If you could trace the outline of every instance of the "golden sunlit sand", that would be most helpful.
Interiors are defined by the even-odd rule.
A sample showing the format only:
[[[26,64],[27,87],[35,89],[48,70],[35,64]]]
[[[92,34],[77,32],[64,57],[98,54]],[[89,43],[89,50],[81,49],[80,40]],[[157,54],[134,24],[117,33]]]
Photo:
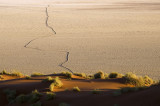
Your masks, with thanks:
[[[23,73],[30,74],[33,72],[49,73],[63,71],[68,71],[68,69],[74,72],[96,73],[99,69],[108,72],[119,72],[123,73],[130,72],[134,72],[140,75],[149,75],[154,78],[158,79],[160,72],[159,73],[160,55],[160,35],[160,4],[159,0],[92,0],[94,1],[86,0],[11,0],[0,0],[0,69],[12,70],[13,69],[22,71]],[[46,7],[49,18],[47,20]],[[55,30],[56,34],[52,31],[51,27]],[[28,42],[30,44],[25,47],[25,46]],[[67,51],[69,54],[67,58]],[[65,60],[68,58],[68,61]]]

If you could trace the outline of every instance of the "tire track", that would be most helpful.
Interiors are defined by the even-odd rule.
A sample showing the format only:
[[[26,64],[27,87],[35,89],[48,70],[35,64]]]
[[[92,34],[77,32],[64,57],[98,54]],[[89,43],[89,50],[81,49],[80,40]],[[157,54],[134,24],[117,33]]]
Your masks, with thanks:
[[[65,61],[58,65],[61,67],[69,71],[73,74],[73,71],[70,69],[64,66],[64,64],[68,62],[69,60],[69,56],[70,52],[67,51],[66,53],[66,57]]]
[[[37,48],[29,47],[30,44],[35,41],[39,39],[49,37],[53,35],[49,35],[47,36],[43,36],[35,38],[31,40],[24,45],[25,48],[28,48],[37,50],[42,51],[41,49]],[[52,29],[50,30],[54,33],[52,34],[56,34],[56,32],[53,28],[53,27],[48,24],[49,16],[48,12],[49,4],[45,9],[46,19],[45,23],[47,28]]]

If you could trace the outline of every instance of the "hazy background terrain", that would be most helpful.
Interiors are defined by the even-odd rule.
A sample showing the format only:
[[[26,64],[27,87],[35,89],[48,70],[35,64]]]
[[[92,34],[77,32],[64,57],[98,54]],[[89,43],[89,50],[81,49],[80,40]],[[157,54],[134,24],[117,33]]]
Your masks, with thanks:
[[[146,74],[152,77],[156,78],[160,77],[160,0],[0,0],[0,70],[5,69],[10,70],[15,69],[27,74],[30,74],[34,72],[50,73],[64,71],[68,71],[58,65],[66,60],[66,52],[69,52],[69,61],[63,65],[75,72],[83,72],[91,74],[97,72],[98,70],[102,70],[108,73],[111,72],[119,72],[124,73],[129,72],[133,72],[139,75],[144,75]],[[53,27],[57,34],[54,34],[50,29],[46,27],[46,8],[49,4],[48,13],[49,17],[48,24]],[[28,42],[35,38],[39,38],[29,44],[27,49],[24,47]]]

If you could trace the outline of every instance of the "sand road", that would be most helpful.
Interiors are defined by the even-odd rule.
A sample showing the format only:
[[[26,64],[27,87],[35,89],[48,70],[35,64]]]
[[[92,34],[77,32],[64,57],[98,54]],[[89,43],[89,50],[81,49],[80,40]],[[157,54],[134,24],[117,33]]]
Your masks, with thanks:
[[[34,72],[50,73],[62,71],[67,71],[91,73],[97,72],[99,69],[109,73],[114,71],[124,73],[129,72],[133,72],[140,75],[146,74],[155,78],[159,78],[160,72],[160,0],[91,0],[20,0],[0,0],[0,70],[4,69],[11,70],[15,69],[27,74]]]

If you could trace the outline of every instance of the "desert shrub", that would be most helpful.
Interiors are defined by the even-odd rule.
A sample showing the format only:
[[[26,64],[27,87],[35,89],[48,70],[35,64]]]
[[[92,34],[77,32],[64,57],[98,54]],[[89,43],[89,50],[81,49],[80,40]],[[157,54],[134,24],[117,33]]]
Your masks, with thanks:
[[[43,82],[53,82],[53,78],[49,76],[45,79],[43,80],[41,81]]]
[[[104,75],[105,79],[109,78],[109,76],[106,72]]]
[[[80,92],[80,91],[79,87],[73,87],[73,89],[72,90],[76,92]]]
[[[100,94],[100,90],[98,89],[94,89],[92,92],[92,94]]]
[[[27,75],[26,76],[25,78],[28,80],[32,78],[31,77]]]
[[[37,96],[41,96],[42,95],[36,88],[33,92],[32,90],[32,94]]]
[[[44,75],[45,74],[39,73],[34,73],[30,76],[32,77]]]
[[[6,95],[7,99],[9,103],[10,104],[15,102],[16,94],[16,90],[13,90],[7,89],[3,91]]]
[[[0,73],[2,74],[6,74],[7,75],[11,73],[9,73],[5,70],[4,70]]]
[[[104,73],[101,71],[100,71],[94,74],[94,76],[95,79],[104,79],[105,77],[104,78]]]
[[[0,79],[4,79],[2,75],[0,75]]]
[[[57,77],[53,79],[54,86],[57,87],[62,87],[63,85],[63,84],[59,78],[60,77]]]
[[[54,90],[54,83],[51,83],[49,87],[49,89],[52,93]]]
[[[22,77],[24,75],[22,73],[17,71],[14,71],[10,74],[13,76]]]
[[[40,98],[39,96],[34,94],[30,94],[29,97],[29,101],[30,103],[34,103],[38,101]]]
[[[28,101],[28,99],[26,95],[22,94],[16,97],[16,102],[19,103],[24,103]]]
[[[117,90],[113,92],[113,96],[120,96],[122,93],[120,89]]]
[[[86,74],[84,73],[75,73],[75,75],[85,78],[86,78]]]
[[[68,72],[66,72],[65,75],[67,78],[72,78],[72,73]]]
[[[65,103],[60,103],[59,106],[71,106],[69,104]]]
[[[123,75],[116,72],[113,72],[109,74],[109,78],[122,78]]]
[[[62,72],[60,73],[68,78],[72,78],[72,73],[68,72],[63,72],[65,71]]]
[[[37,102],[33,104],[30,105],[32,106],[41,106],[42,105],[40,101]]]
[[[53,74],[57,74],[55,71]]]
[[[47,100],[51,100],[55,98],[56,96],[56,94],[51,92],[47,92],[46,94],[46,98]]]
[[[149,76],[146,76],[142,79],[144,79],[144,82],[146,86],[148,86],[152,85],[154,81],[153,82],[153,78],[152,80]]]
[[[140,87],[145,86],[145,83],[143,78],[142,77],[138,77],[134,74],[132,73],[128,73],[123,77],[126,79],[126,83],[129,84],[133,85],[137,87]]]

